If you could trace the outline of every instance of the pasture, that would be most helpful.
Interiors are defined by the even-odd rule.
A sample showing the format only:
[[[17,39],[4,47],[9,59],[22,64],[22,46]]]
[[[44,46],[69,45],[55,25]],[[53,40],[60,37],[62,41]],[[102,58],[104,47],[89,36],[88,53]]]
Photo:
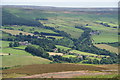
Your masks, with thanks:
[[[71,58],[76,58],[78,56],[72,55],[64,55],[61,57],[69,58],[73,57]]]
[[[70,53],[74,53],[83,55],[94,56],[98,56],[98,55],[90,53],[80,51],[76,50],[71,50]]]
[[[113,52],[118,54],[118,48],[110,46],[111,45],[103,44],[94,44],[95,46],[99,48],[109,50],[107,51]]]
[[[13,35],[19,35],[21,33],[24,35],[34,35],[34,34],[26,32],[15,30],[2,29],[0,29],[1,30],[7,33],[9,33]]]
[[[24,50],[26,46],[13,47],[13,48],[8,47],[9,45],[9,41],[2,41],[3,45],[2,49],[2,53],[6,53],[2,56],[2,64],[3,66],[1,67],[11,67],[19,65],[22,66],[23,65],[38,64],[49,64],[51,61],[50,60],[35,56],[32,55]],[[38,47],[37,45],[33,45],[33,46]],[[11,55],[8,55],[9,54]]]
[[[66,46],[56,45],[56,47],[64,50],[68,50],[72,48],[64,47]]]

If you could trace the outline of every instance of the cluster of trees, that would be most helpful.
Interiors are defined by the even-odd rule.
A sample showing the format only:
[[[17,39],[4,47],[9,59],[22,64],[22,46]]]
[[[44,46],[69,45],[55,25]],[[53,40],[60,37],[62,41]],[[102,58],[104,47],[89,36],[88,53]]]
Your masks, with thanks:
[[[37,36],[25,35],[19,34],[21,35],[10,35],[10,37],[2,39],[4,40],[11,41],[17,41],[17,42],[22,41],[23,42],[24,41],[28,41],[30,43],[41,46],[44,50],[52,52],[50,51],[53,51],[54,48],[56,48],[54,41],[50,40],[46,38],[38,38]],[[13,44],[12,42],[11,45]],[[15,46],[14,45],[14,47],[15,47]],[[17,47],[17,46],[16,45],[16,47]],[[15,43],[16,43],[16,42],[15,42]]]
[[[84,60],[83,63],[92,64],[113,64],[118,63],[118,57],[115,58],[117,59],[113,58],[103,58],[100,60],[96,59],[92,59]]]
[[[112,57],[114,56],[118,56],[117,55],[108,51],[104,49],[100,49],[93,45],[90,33],[92,30],[90,28],[82,27],[77,27],[79,26],[75,27],[83,30],[84,30],[84,31],[79,39],[76,41],[75,42],[76,49],[84,52],[87,52],[100,55],[108,55]]]
[[[34,20],[47,20],[49,19],[43,18],[37,18]]]
[[[34,34],[37,35],[41,35],[54,36],[61,36],[63,35],[52,33],[48,33],[35,31]]]
[[[13,42],[9,43],[9,47],[17,47],[21,45],[17,42],[15,42],[11,43]]]
[[[45,58],[49,58],[49,54],[41,47],[37,48],[33,46],[30,45],[26,47],[25,50],[26,51],[32,54],[32,55],[39,56]]]
[[[49,59],[49,60],[53,60],[53,62],[54,62],[57,63],[55,62],[59,63],[66,62],[73,63],[77,63],[81,61],[81,58],[66,58],[58,55],[52,56],[51,56],[41,47],[37,48],[33,46],[28,46],[25,48],[25,52],[26,51],[32,54],[33,55],[38,56]]]
[[[69,39],[71,35],[66,33],[67,32],[56,30],[55,28],[47,26],[42,27],[46,29],[52,30],[57,33],[58,33],[62,36],[65,37],[69,37]]]
[[[64,46],[69,47],[73,47],[74,46],[74,42],[70,39],[66,37],[64,37],[64,38],[56,40],[54,40],[55,44]]]
[[[66,58],[58,55],[54,55],[56,56],[53,56],[54,60],[53,62],[58,62],[59,63],[66,62],[73,63],[77,63],[83,60],[80,58],[74,58],[70,57],[72,58]]]

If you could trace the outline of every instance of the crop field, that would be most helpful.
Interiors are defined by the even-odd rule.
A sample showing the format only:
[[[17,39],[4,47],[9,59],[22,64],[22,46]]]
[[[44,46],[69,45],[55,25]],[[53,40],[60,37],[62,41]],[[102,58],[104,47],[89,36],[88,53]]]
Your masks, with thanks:
[[[48,52],[50,56],[51,55],[58,55],[62,56],[64,54],[62,53],[58,53],[52,52]]]
[[[84,55],[94,56],[98,56],[98,55],[90,53],[78,51],[79,50],[72,50],[69,52],[74,53]]]
[[[64,47],[66,46],[56,45],[56,47],[64,50],[68,50],[72,48]]]
[[[105,49],[112,52],[117,53],[118,53],[118,48],[110,46],[111,45],[103,44],[95,44],[96,47],[103,49]]]

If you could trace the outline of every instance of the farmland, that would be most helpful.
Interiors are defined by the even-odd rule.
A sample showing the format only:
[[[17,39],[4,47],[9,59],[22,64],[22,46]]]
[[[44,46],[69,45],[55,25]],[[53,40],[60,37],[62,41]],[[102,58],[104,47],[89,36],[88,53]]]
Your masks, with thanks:
[[[72,50],[69,52],[74,53],[83,55],[96,56],[98,55],[90,53],[84,52],[83,52],[76,50]]]
[[[118,53],[118,48],[113,47],[105,44],[96,44],[95,46],[99,48],[108,50],[115,53]]]
[[[34,35],[31,33],[29,33],[21,31],[13,30],[1,29],[3,31],[7,33],[9,33],[15,35],[19,35],[21,33],[24,35]]]
[[[65,55],[62,57],[67,57],[68,58],[72,57],[75,58],[77,56],[73,55]]]
[[[3,64],[2,62],[2,67],[11,67],[19,65],[23,65],[34,64],[47,64],[51,62],[51,61],[48,60],[40,57],[33,56],[29,53],[25,51],[24,50],[26,46],[22,46],[13,48],[10,48],[9,45],[10,42],[6,41],[2,41],[3,45],[2,52],[8,54],[9,53],[12,55],[4,55],[2,58]],[[37,45],[32,45],[35,46]]]
[[[118,55],[118,46],[116,45],[118,42],[118,29],[117,20],[116,9],[98,9],[90,9],[58,8],[54,8],[50,7],[50,9],[46,7],[40,7],[36,6],[36,7],[29,6],[25,7],[21,6],[17,6],[11,7],[7,6],[3,7],[3,22],[2,26],[0,30],[3,33],[1,37],[2,46],[1,47],[2,52],[0,52],[0,56],[2,56],[2,58],[3,64],[2,62],[3,76],[5,78],[35,78],[35,76],[37,76],[36,78],[51,78],[52,76],[55,78],[96,78],[94,77],[101,78],[112,78],[116,76],[117,74],[117,66],[119,60],[117,59]],[[86,76],[82,75],[85,74]]]

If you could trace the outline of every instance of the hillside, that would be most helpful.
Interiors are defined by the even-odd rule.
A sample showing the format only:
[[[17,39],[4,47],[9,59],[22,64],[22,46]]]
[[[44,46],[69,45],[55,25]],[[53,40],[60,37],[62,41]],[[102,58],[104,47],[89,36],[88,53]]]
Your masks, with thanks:
[[[2,48],[2,53],[0,54],[3,58],[3,63],[2,70],[3,68],[3,73],[6,74],[5,77],[14,76],[12,75],[20,76],[24,76],[40,74],[48,73],[54,75],[53,72],[57,72],[58,75],[65,71],[65,74],[67,74],[66,71],[76,71],[75,74],[82,70],[89,70],[91,74],[95,70],[95,74],[99,74],[98,77],[101,74],[111,75],[114,73],[112,72],[109,73],[105,71],[102,72],[101,70],[107,70],[109,69],[101,65],[109,64],[118,64],[118,56],[117,52],[118,46],[118,30],[117,17],[116,8],[64,8],[37,6],[3,6],[2,16],[3,20],[2,26],[0,30],[2,33],[1,39],[2,43],[1,50]],[[34,66],[34,71],[30,70],[32,66],[33,68]],[[79,65],[81,64],[90,64],[88,65]],[[39,71],[43,68],[44,67],[43,71]],[[59,71],[55,69],[60,68]],[[11,72],[15,73],[16,74],[11,74]],[[96,71],[100,71],[100,74],[99,72],[97,73]],[[49,67],[50,65],[50,69],[47,69]],[[68,69],[63,67],[68,67]],[[54,71],[52,68],[55,68]],[[49,70],[46,72],[46,69]],[[86,74],[89,72],[85,72]],[[92,66],[89,65],[94,65]],[[99,67],[100,64],[101,66]],[[96,69],[94,70],[91,69]]]

